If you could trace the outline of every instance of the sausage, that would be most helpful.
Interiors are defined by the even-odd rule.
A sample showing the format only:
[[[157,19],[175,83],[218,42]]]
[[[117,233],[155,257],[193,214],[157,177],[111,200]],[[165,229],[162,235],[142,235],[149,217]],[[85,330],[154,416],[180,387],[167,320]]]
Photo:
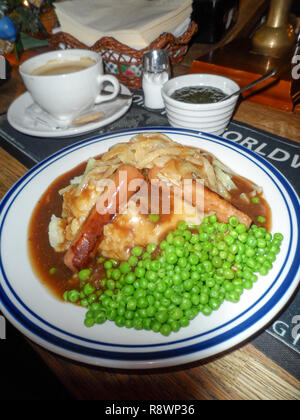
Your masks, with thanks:
[[[174,194],[181,199],[185,200],[206,214],[216,214],[220,223],[228,223],[229,219],[234,216],[238,218],[239,222],[246,225],[249,229],[253,221],[248,215],[238,209],[232,204],[203,184],[192,179],[192,182],[185,184],[183,190],[174,185]],[[165,193],[170,189],[166,182],[158,180],[157,176],[160,169],[156,167],[148,171],[148,176],[153,182],[158,181],[158,184]]]
[[[79,271],[87,266],[97,249],[103,238],[104,230],[104,226],[112,221],[126,203],[124,201],[126,197],[128,202],[135,192],[129,191],[129,185],[134,180],[144,180],[143,175],[134,167],[130,165],[122,165],[116,172],[112,180],[115,184],[116,188],[113,192],[109,192],[99,197],[98,203],[94,206],[75,239],[71,245],[64,258],[64,264],[74,272]],[[126,177],[120,177],[121,172],[126,173]],[[106,200],[102,203],[101,198]],[[114,208],[114,213],[110,210]]]
[[[195,181],[193,183],[193,206],[201,208],[203,201],[204,205],[204,213],[209,214],[216,214],[219,222],[223,223],[227,223],[231,217],[237,217],[240,223],[246,225],[249,230],[252,223],[252,219],[246,214],[238,209],[232,204],[226,200],[218,194],[214,192],[207,187],[200,185],[199,187]],[[199,200],[198,202],[195,200]]]

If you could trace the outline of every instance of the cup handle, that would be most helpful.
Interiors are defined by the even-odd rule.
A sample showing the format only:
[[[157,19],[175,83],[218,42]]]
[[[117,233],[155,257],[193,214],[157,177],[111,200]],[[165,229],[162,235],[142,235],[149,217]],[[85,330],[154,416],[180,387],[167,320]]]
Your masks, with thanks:
[[[109,101],[115,99],[118,95],[120,91],[120,84],[116,77],[108,75],[99,75],[98,80],[99,86],[102,86],[103,82],[108,82],[113,85],[114,90],[113,91],[110,95],[103,95],[99,94],[95,100],[95,104],[99,104],[103,102]]]

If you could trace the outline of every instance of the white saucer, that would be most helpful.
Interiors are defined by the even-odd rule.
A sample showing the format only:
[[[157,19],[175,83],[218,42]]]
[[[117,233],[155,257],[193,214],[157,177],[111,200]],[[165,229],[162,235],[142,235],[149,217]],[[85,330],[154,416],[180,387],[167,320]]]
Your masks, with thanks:
[[[29,92],[26,92],[14,101],[9,108],[7,116],[9,122],[12,127],[21,133],[36,137],[56,138],[61,137],[76,136],[84,134],[88,132],[96,130],[113,122],[124,115],[129,109],[132,103],[132,99],[125,100],[120,98],[95,106],[95,111],[104,113],[104,118],[81,126],[72,126],[68,128],[57,128],[54,130],[46,125],[40,123],[33,118],[29,118],[26,113],[26,109],[34,104],[34,102]],[[121,93],[130,95],[131,93],[127,87],[121,84]],[[90,113],[94,113],[92,109]]]

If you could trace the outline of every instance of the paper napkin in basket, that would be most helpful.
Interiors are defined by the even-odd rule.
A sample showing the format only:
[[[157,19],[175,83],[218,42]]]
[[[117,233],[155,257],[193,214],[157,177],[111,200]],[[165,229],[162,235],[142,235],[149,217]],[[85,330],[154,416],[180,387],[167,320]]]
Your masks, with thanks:
[[[55,3],[56,12],[62,31],[70,34],[80,41],[90,46],[103,37],[110,36],[131,47],[139,49],[147,47],[150,43],[163,33],[168,32],[173,33],[179,27],[190,17],[192,10],[192,0],[83,0],[74,0],[59,3]]]

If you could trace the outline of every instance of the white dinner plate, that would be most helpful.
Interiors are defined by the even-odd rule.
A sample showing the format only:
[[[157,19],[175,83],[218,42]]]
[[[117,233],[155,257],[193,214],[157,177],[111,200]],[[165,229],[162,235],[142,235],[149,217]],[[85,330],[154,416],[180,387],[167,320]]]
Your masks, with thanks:
[[[26,92],[15,100],[11,105],[8,111],[7,116],[8,121],[13,128],[24,134],[39,138],[56,138],[82,135],[89,132],[97,130],[107,125],[112,123],[123,116],[129,109],[132,103],[132,99],[128,99],[116,98],[115,100],[106,102],[95,106],[94,110],[91,110],[91,115],[95,112],[103,112],[104,116],[102,119],[79,126],[72,126],[68,128],[61,128],[53,129],[31,117],[26,113],[26,109],[32,106],[34,102],[29,92]],[[130,90],[125,86],[121,85],[121,94],[131,95]]]
[[[241,343],[266,326],[287,304],[299,284],[300,274],[299,266],[300,244],[299,238],[300,208],[299,198],[289,183],[278,170],[260,156],[228,140],[190,130],[157,127],[122,131],[80,142],[61,151],[41,162],[16,183],[1,202],[0,213],[0,250],[1,254],[0,295],[0,309],[10,322],[32,341],[53,352],[71,359],[89,364],[114,368],[129,368],[133,369],[167,367],[193,362],[222,352]],[[110,322],[89,329],[83,325],[86,309],[67,303],[60,302],[46,289],[35,275],[29,262],[27,246],[28,227],[31,215],[39,199],[50,184],[59,176],[91,157],[106,152],[111,146],[121,142],[126,142],[139,133],[157,131],[166,134],[173,140],[186,145],[196,146],[212,153],[238,173],[250,179],[264,188],[265,196],[273,212],[273,233],[280,232],[284,235],[282,250],[269,275],[260,278],[251,291],[245,291],[238,305],[226,302],[209,317],[199,314],[188,327],[166,337],[151,331],[140,331],[119,328]]]

